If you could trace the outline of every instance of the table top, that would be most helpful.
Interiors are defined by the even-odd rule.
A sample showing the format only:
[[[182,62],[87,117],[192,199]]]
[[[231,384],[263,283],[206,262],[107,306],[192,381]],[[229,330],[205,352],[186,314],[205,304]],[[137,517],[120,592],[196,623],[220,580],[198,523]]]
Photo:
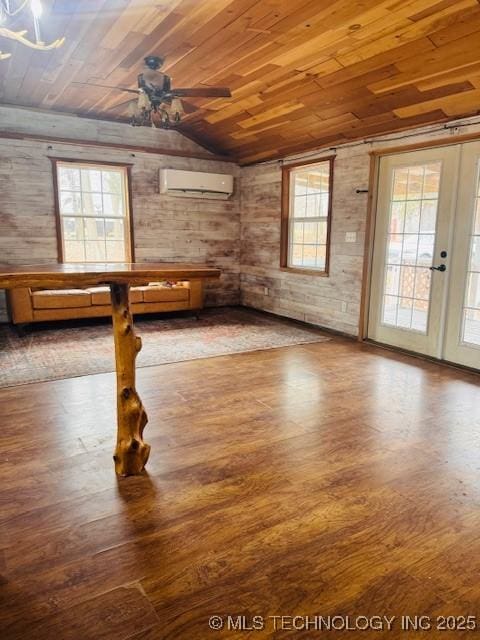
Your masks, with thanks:
[[[221,274],[220,269],[199,264],[167,263],[65,263],[61,264],[23,265],[0,265],[0,289],[9,289],[18,287],[77,288],[118,283],[125,283],[138,285],[157,280],[183,280],[205,278],[218,278]]]

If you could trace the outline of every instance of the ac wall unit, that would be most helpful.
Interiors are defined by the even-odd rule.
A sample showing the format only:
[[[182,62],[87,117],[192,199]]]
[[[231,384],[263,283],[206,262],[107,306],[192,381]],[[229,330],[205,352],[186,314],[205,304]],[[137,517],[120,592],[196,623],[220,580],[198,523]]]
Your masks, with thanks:
[[[160,193],[175,196],[194,198],[217,199],[227,200],[232,194],[234,181],[232,175],[200,172],[183,170],[169,169],[160,169]]]

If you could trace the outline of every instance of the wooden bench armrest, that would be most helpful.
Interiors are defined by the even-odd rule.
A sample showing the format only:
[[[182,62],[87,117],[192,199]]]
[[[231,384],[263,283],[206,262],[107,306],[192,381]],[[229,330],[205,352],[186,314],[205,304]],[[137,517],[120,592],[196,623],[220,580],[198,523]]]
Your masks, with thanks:
[[[183,281],[183,285],[189,289],[189,308],[194,309],[198,309],[203,308],[203,279],[193,279],[188,281]]]
[[[32,294],[30,288],[16,288],[7,291],[7,299],[10,316],[13,323],[16,324],[28,323],[33,321],[33,311]]]

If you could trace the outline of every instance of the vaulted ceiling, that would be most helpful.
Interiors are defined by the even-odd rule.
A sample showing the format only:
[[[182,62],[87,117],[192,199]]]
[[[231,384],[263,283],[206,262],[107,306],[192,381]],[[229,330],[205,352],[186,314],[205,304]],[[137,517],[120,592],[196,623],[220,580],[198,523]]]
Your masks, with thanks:
[[[67,40],[63,48],[45,54],[0,38],[0,49],[13,54],[9,60],[0,62],[0,103],[22,105],[115,120],[126,119],[125,109],[114,107],[125,100],[125,95],[114,90],[71,84],[77,82],[135,87],[144,55],[157,53],[166,57],[165,71],[173,77],[173,86],[228,86],[232,91],[232,99],[189,99],[199,109],[186,117],[179,127],[206,146],[238,159],[242,164],[284,156],[288,154],[480,112],[480,1],[476,0],[80,0],[43,0],[45,10],[42,19],[45,40],[65,35]]]

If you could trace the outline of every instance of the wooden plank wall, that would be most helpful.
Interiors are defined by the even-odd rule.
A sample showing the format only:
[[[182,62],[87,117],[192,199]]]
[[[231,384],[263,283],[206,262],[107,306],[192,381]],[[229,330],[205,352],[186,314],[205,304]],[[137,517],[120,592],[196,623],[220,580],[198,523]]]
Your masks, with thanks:
[[[302,275],[280,270],[281,163],[268,163],[242,168],[241,239],[241,282],[242,304],[319,325],[352,335],[358,335],[368,194],[356,194],[356,189],[366,189],[369,181],[370,150],[394,147],[443,139],[450,134],[450,130],[439,131],[437,126],[410,132],[408,137],[395,141],[395,136],[390,136],[390,141],[382,137],[373,143],[337,148],[334,166],[334,181],[330,277]],[[473,124],[457,129],[456,134],[480,133],[480,125]],[[346,232],[356,232],[356,242],[346,242]],[[464,123],[479,121],[478,117]],[[322,155],[330,155],[330,150]]]
[[[236,174],[238,179],[239,168],[234,164],[193,158],[130,152],[113,149],[31,141],[0,139],[0,262],[13,263],[57,262],[57,252],[51,163],[48,156],[132,163],[133,217],[137,261],[183,261],[216,264],[224,271],[221,280],[207,285],[206,305],[236,304],[239,299],[239,191],[228,201],[221,201],[177,198],[159,194],[159,168],[164,167]],[[108,142],[142,144],[142,135],[159,146],[184,150],[186,154],[206,151],[178,133],[135,129],[123,124],[102,122],[0,107],[0,130],[21,130],[26,133],[76,137]],[[6,320],[4,296],[0,301],[0,318]]]
[[[444,138],[448,131],[434,132],[429,128],[411,132],[408,138],[337,149],[333,208],[331,272],[328,278],[287,273],[279,270],[280,226],[280,164],[276,162],[240,168],[232,163],[138,153],[133,158],[130,152],[54,144],[52,150],[47,150],[48,144],[30,141],[0,140],[0,262],[48,262],[56,260],[56,243],[50,163],[47,154],[133,163],[133,186],[136,251],[138,260],[189,260],[217,264],[225,271],[221,283],[208,286],[207,305],[237,304],[240,290],[243,304],[356,335],[358,331],[367,202],[367,195],[355,193],[356,188],[367,188],[369,169],[369,151],[373,148],[388,147]],[[234,173],[241,188],[232,201],[223,202],[177,199],[158,195],[158,170],[161,166]],[[18,130],[20,120],[25,131],[62,136],[67,134],[69,127],[85,126],[85,135],[103,140],[131,142],[129,136],[140,132],[124,125],[21,111],[0,107],[0,129]],[[149,132],[162,137],[161,143],[190,153],[200,150],[195,144],[175,132]],[[480,132],[480,125],[460,128],[459,133]],[[357,233],[356,242],[344,242],[347,231]]]

